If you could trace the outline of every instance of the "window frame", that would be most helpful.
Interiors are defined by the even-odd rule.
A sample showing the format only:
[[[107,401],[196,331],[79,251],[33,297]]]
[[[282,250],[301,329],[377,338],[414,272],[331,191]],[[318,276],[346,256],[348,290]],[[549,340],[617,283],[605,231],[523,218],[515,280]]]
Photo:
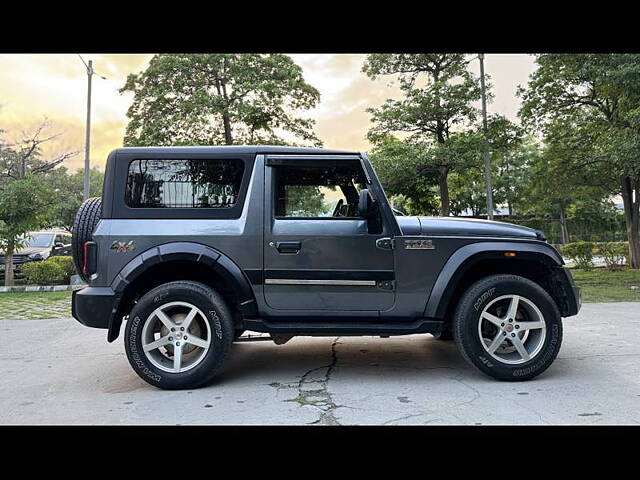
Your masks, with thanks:
[[[185,153],[177,151],[148,154],[119,154],[114,174],[116,180],[113,192],[114,207],[112,218],[159,219],[238,219],[242,214],[248,190],[249,180],[254,167],[255,159],[255,154],[233,154]],[[126,202],[126,189],[130,164],[137,160],[202,160],[206,161],[227,160],[237,160],[243,162],[243,173],[236,201],[234,205],[230,207],[205,208],[189,207],[131,207]]]
[[[331,159],[295,160],[285,161],[278,161],[270,157],[265,165],[273,168],[271,191],[271,205],[272,203],[271,214],[272,218],[276,220],[295,220],[335,221],[361,221],[366,219],[360,216],[338,217],[329,216],[317,217],[289,216],[284,216],[276,215],[278,202],[277,196],[278,190],[279,168],[326,168],[327,166],[340,167],[346,162],[353,162],[357,161],[362,173],[364,180],[368,181],[368,173],[364,168],[359,158]],[[337,184],[336,187],[341,187]]]

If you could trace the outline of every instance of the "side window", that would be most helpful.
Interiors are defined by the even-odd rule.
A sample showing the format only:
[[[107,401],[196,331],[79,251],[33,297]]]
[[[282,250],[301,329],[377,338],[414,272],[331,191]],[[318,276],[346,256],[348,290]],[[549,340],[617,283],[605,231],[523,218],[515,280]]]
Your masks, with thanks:
[[[276,184],[275,189],[275,216],[281,218],[354,218],[358,216],[357,211],[359,192],[364,186],[366,180],[359,161],[345,161],[336,162],[326,161],[318,162],[318,166],[300,166],[290,165],[273,167],[275,171]]]
[[[145,159],[143,160],[134,160],[129,164],[125,194],[125,202],[130,208],[232,208],[237,202],[244,171],[244,161],[237,159]]]

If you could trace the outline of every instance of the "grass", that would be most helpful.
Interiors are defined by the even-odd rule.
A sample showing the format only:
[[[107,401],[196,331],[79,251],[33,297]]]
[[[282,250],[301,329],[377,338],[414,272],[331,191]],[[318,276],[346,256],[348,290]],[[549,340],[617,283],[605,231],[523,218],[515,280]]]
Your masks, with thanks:
[[[22,292],[0,293],[0,319],[25,319],[30,320],[71,317],[71,291],[61,291],[59,292]]]
[[[576,284],[582,288],[582,294],[583,302],[605,302],[640,301],[640,270],[623,269],[612,271],[605,268],[595,268],[590,270],[576,269],[570,269]],[[638,289],[631,289],[631,286],[638,286]]]

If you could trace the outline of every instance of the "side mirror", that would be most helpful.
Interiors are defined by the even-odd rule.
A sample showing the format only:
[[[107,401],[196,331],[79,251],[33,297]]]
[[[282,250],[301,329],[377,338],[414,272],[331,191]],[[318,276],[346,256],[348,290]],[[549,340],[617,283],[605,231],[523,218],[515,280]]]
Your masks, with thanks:
[[[64,243],[60,242],[55,242],[54,247],[57,248],[64,248]]]
[[[367,189],[362,189],[359,194],[358,211],[358,215],[363,218],[368,219],[375,215],[377,211],[377,202],[374,201]]]

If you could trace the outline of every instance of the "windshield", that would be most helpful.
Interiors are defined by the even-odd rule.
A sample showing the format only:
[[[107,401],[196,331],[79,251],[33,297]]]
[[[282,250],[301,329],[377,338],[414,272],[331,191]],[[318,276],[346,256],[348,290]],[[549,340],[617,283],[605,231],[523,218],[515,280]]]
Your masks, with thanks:
[[[29,235],[28,234],[24,245],[26,248],[33,247],[48,247],[52,245],[54,237],[54,234],[33,234]]]

